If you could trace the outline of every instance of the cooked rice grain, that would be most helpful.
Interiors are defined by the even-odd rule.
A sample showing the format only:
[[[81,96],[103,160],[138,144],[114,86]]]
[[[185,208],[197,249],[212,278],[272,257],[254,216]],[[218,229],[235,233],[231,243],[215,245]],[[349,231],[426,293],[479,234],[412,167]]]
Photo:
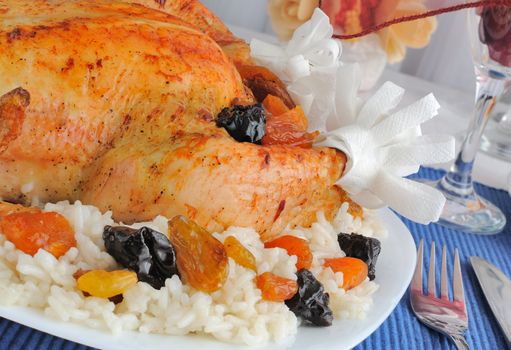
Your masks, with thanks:
[[[65,216],[75,229],[77,246],[58,259],[42,249],[32,257],[18,250],[0,233],[0,302],[4,305],[17,305],[41,309],[51,317],[117,333],[127,330],[134,330],[146,333],[181,335],[192,333],[208,334],[222,341],[252,345],[264,344],[271,341],[281,342],[297,333],[298,320],[284,303],[262,301],[260,290],[254,284],[255,273],[236,264],[233,260],[229,258],[229,277],[221,289],[211,294],[204,293],[182,284],[177,275],[167,280],[164,287],[158,291],[142,281],[124,293],[124,301],[117,305],[107,300],[93,297],[85,297],[76,288],[76,282],[73,275],[78,269],[112,269],[119,268],[113,258],[105,251],[102,236],[104,225],[115,225],[110,212],[103,214],[95,207],[83,205],[78,201],[73,204],[66,201],[53,204],[46,204],[44,210],[58,212]],[[330,295],[331,307],[336,317],[357,319],[365,317],[372,303],[372,295],[377,288],[376,284],[368,281],[347,292],[338,286],[342,284],[342,273],[334,274],[330,268],[322,268],[324,257],[344,256],[337,243],[337,232],[358,232],[371,236],[386,235],[383,225],[367,211],[365,220],[354,219],[347,212],[347,202],[341,208],[332,223],[328,222],[322,213],[318,213],[318,222],[308,229],[300,228],[285,231],[308,239],[314,256],[312,271],[323,284]],[[265,249],[256,232],[250,228],[232,227],[223,232],[213,234],[222,242],[228,236],[233,235],[256,257],[258,274],[269,271],[284,277],[296,279],[296,257],[279,248]],[[164,233],[168,232],[167,218],[159,216],[152,221],[134,224],[134,228],[147,226]]]

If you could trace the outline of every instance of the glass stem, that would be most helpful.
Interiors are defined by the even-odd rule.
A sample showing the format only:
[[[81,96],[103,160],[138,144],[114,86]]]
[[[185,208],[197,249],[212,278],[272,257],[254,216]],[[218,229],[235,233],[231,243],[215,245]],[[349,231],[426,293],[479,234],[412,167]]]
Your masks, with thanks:
[[[462,144],[461,150],[451,170],[440,182],[439,186],[451,193],[463,196],[470,196],[474,194],[472,180],[472,171],[474,162],[480,143],[483,132],[491,115],[492,110],[499,98],[505,90],[505,80],[501,79],[493,78],[486,74],[479,72],[476,68],[476,96],[474,114],[465,138]]]

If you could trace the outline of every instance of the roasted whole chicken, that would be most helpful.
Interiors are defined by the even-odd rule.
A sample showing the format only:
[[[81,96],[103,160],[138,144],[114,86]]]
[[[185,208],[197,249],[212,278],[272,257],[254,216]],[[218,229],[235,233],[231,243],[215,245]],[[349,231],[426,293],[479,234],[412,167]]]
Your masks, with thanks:
[[[247,44],[233,36],[217,17],[196,0],[81,1],[61,0],[0,0],[0,197],[6,201],[29,204],[36,198],[40,201],[78,200],[112,212],[115,219],[126,223],[151,219],[159,214],[171,217],[180,214],[188,216],[210,230],[221,230],[230,225],[255,227],[265,240],[277,234],[288,225],[309,225],[316,220],[316,212],[322,210],[330,218],[341,203],[342,191],[333,184],[342,174],[346,160],[342,153],[328,148],[303,148],[284,145],[264,146],[236,141],[222,128],[216,127],[215,120],[221,109],[238,103],[245,104],[256,103],[254,94],[243,82],[237,67],[252,64]]]

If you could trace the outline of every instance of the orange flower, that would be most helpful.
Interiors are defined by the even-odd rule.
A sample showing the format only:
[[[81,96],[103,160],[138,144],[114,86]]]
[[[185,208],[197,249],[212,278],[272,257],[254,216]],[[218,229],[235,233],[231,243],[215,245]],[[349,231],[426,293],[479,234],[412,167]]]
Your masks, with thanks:
[[[382,30],[378,32],[381,44],[387,55],[389,63],[394,63],[403,60],[406,54],[407,47],[414,48],[423,48],[429,43],[432,33],[436,30],[437,22],[435,17],[427,17],[422,19],[396,24]],[[380,6],[379,9],[380,13],[377,14],[377,18],[388,18],[409,16],[423,12],[427,9],[421,0],[404,0],[398,2],[394,10]],[[388,11],[394,12],[389,16]],[[388,14],[381,14],[385,11]]]
[[[319,0],[269,0],[268,7],[268,11],[272,24],[274,30],[281,40],[289,40],[296,28],[311,18],[312,15],[315,8],[319,6]]]

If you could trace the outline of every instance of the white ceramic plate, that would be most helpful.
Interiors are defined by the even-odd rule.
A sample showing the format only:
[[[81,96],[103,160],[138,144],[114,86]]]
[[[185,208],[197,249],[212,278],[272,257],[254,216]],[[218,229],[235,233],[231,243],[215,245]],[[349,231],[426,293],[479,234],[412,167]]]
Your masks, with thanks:
[[[382,250],[378,261],[376,273],[376,282],[381,286],[374,296],[374,304],[365,320],[352,320],[334,321],[333,326],[325,328],[300,327],[296,338],[290,339],[284,344],[270,344],[265,347],[257,347],[257,349],[290,349],[297,350],[330,349],[340,350],[353,348],[365,339],[379,327],[394,309],[406,290],[413,274],[416,258],[416,249],[414,241],[405,225],[389,209],[380,212],[382,218],[385,222],[389,232],[388,237],[382,241]],[[166,336],[126,332],[117,336],[82,326],[58,321],[48,318],[42,313],[32,309],[16,307],[0,307],[0,316],[53,335],[97,348],[111,350],[122,350],[149,349],[153,350],[188,349],[218,350],[223,349],[238,349],[241,347],[226,344],[208,337],[198,336]]]

